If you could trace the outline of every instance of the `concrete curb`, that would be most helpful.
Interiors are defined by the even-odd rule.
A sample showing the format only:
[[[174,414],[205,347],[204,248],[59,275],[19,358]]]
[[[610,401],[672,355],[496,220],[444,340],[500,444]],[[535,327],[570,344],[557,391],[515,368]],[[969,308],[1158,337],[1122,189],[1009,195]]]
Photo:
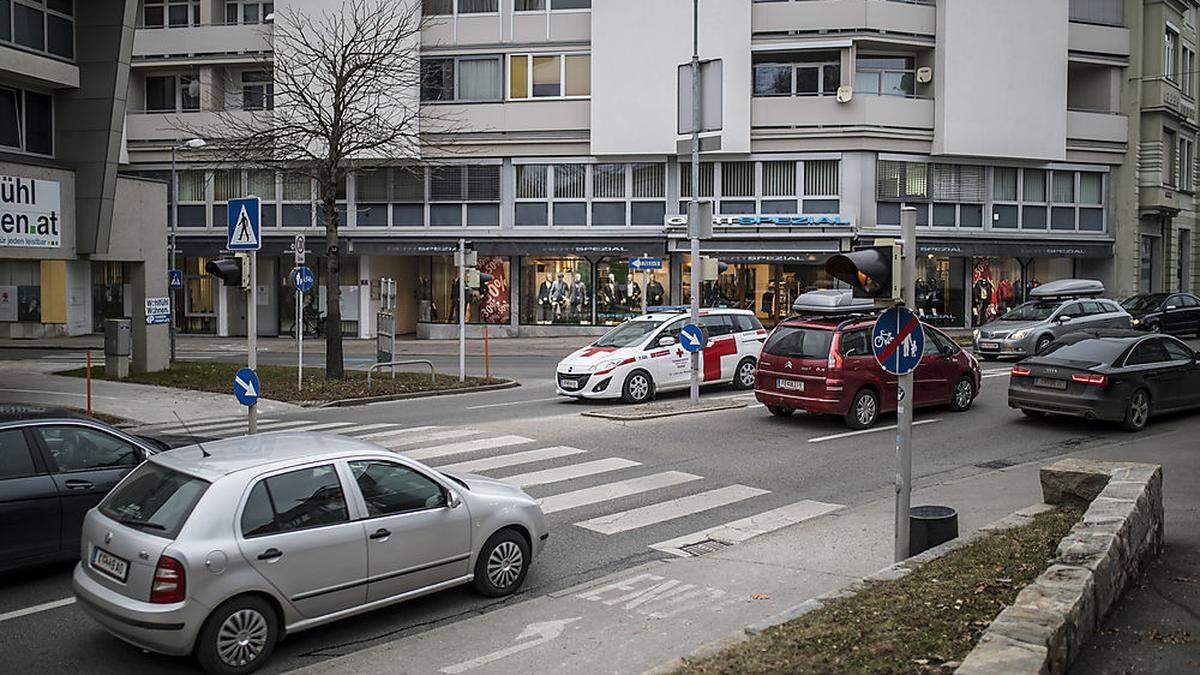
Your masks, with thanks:
[[[1088,503],[1087,511],[1058,545],[1056,557],[1042,574],[1020,592],[1013,603],[996,617],[956,672],[966,675],[1053,674],[1065,673],[1121,594],[1135,581],[1145,561],[1161,553],[1163,537],[1162,469],[1159,465],[1067,459],[1043,468],[1040,477],[1046,503]]]
[[[1054,508],[1047,504],[1036,504],[1025,508],[967,534],[854,581],[839,589],[817,596],[705,645],[683,656],[671,660],[645,672],[645,675],[667,675],[675,672],[689,663],[715,654],[755,636],[772,627],[790,621],[819,608],[832,601],[854,595],[866,589],[874,582],[894,580],[902,578],[921,566],[946,554],[965,547],[990,534],[1027,524],[1034,516]]]
[[[683,407],[675,409],[640,411],[636,409],[621,411],[592,410],[581,412],[580,415],[584,416],[623,421],[639,421],[733,409],[748,407],[746,402],[737,402],[705,404],[702,402],[698,407]]]
[[[463,394],[502,390],[520,387],[520,383],[514,380],[479,386],[430,391],[356,398],[314,403],[303,403],[295,404],[308,408],[350,407],[372,403]]]

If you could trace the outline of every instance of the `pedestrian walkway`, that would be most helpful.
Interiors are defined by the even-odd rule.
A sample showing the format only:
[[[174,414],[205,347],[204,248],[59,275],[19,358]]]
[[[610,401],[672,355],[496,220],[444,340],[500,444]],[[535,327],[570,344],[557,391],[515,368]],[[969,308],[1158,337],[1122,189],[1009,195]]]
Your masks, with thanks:
[[[620,536],[635,537],[647,548],[675,556],[689,556],[693,547],[700,545],[728,546],[838,510],[840,505],[807,501],[779,504],[768,490],[740,484],[723,484],[692,473],[650,470],[640,462],[617,456],[602,456],[576,447],[543,445],[531,437],[441,426],[407,426],[395,423],[357,423],[345,421],[323,421],[301,417],[283,419],[264,416],[258,420],[258,432],[315,432],[337,434],[368,441],[444,470],[481,474],[527,490],[538,499],[552,527],[571,526],[605,537]],[[133,427],[132,432],[160,437],[178,445],[246,434],[247,417],[240,415]],[[691,534],[664,538],[657,527],[678,525]],[[729,509],[734,506],[744,506],[750,513]]]

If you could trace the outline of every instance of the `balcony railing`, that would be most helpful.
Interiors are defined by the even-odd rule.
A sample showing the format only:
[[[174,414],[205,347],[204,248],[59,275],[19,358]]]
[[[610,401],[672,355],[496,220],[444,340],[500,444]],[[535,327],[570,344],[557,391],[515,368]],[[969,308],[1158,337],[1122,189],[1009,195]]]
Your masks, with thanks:
[[[1069,21],[1117,27],[1124,27],[1123,14],[1124,0],[1070,0],[1069,11]]]

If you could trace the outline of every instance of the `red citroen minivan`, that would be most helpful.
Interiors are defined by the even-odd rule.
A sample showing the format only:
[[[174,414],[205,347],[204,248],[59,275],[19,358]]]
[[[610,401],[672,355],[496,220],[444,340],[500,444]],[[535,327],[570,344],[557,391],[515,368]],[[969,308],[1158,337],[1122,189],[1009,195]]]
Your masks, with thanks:
[[[873,426],[880,414],[896,410],[896,377],[884,371],[875,359],[870,345],[874,317],[844,317],[793,317],[777,325],[765,342],[757,366],[755,396],[775,416],[790,416],[795,410],[843,416],[849,428],[862,429]],[[924,325],[925,344],[921,362],[915,373],[914,386],[917,407],[947,405],[954,411],[965,411],[971,407],[981,385],[981,372],[977,360],[940,331]]]

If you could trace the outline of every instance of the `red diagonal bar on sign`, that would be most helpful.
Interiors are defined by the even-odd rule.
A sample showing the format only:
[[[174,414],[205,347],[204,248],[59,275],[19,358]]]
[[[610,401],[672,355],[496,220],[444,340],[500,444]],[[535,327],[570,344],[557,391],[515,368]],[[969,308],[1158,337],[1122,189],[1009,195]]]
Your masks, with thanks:
[[[886,362],[892,355],[905,338],[917,328],[919,324],[919,320],[914,316],[906,326],[898,333],[896,337],[883,351],[879,357],[879,362]]]

